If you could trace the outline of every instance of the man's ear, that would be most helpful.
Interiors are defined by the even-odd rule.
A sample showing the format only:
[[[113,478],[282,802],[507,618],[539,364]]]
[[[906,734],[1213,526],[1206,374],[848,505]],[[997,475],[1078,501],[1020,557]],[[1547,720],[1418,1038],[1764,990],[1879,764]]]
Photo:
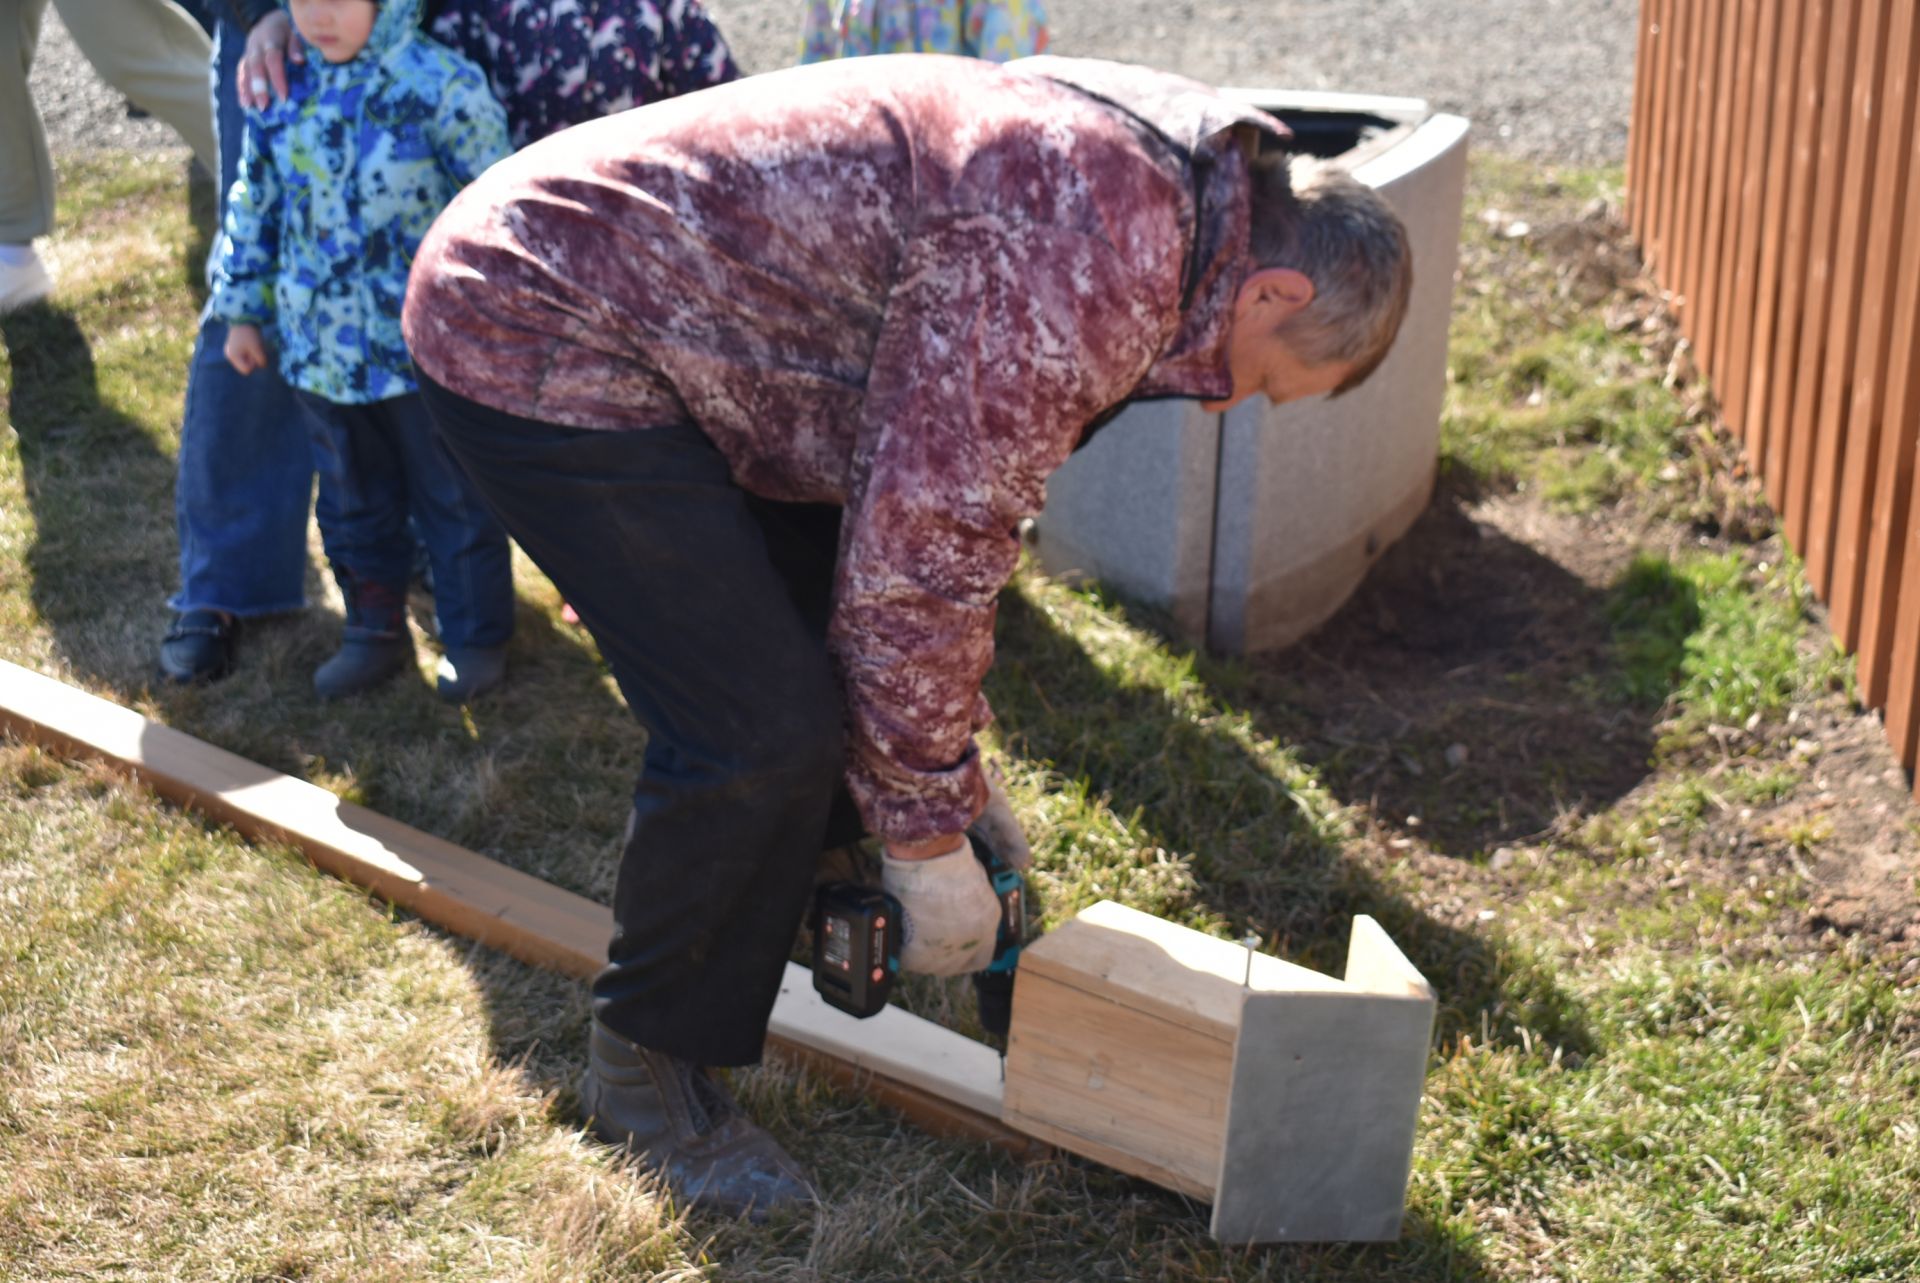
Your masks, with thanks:
[[[1247,277],[1236,296],[1235,312],[1244,315],[1258,312],[1269,328],[1283,324],[1311,303],[1316,293],[1312,280],[1297,269],[1274,267],[1258,269]]]

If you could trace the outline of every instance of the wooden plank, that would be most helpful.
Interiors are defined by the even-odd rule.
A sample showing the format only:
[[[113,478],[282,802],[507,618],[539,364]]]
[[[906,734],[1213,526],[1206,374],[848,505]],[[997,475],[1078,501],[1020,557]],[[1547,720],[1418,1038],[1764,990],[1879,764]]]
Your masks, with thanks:
[[[1649,146],[1648,135],[1655,127],[1655,92],[1660,0],[1642,0],[1639,10],[1635,62],[1634,96],[1629,123],[1627,174],[1627,223],[1632,233],[1644,243],[1648,234],[1644,222],[1653,149]]]
[[[1015,1014],[1009,1036],[1004,1117],[1009,1124],[1079,1154],[1207,1201],[1212,1199],[1226,1133],[1227,1103],[1232,1081],[1233,1042],[1165,1019],[1127,1002],[1026,970],[1024,954],[1015,992]],[[1229,1034],[1237,1033],[1237,1011]]]
[[[1804,548],[1805,509],[1793,479],[1800,445],[1792,420],[1794,405],[1807,375],[1800,355],[1805,330],[1803,305],[1812,272],[1810,261],[1820,149],[1825,132],[1823,117],[1827,101],[1825,81],[1830,29],[1828,0],[1806,0],[1802,14],[1800,59],[1796,77],[1796,108],[1788,191],[1788,214],[1780,260],[1780,297],[1772,355],[1762,353],[1759,360],[1772,372],[1765,411],[1768,427],[1767,496],[1781,516],[1790,543],[1798,550]]]
[[[1865,257],[1857,309],[1857,337],[1849,403],[1845,411],[1850,426],[1841,463],[1829,603],[1835,632],[1846,648],[1860,651],[1858,670],[1863,701],[1871,708],[1885,699],[1886,655],[1876,638],[1863,649],[1864,591],[1873,521],[1904,521],[1905,493],[1877,489],[1874,475],[1880,461],[1886,368],[1897,300],[1890,294],[1898,266],[1901,240],[1912,237],[1914,230],[1901,224],[1909,178],[1907,159],[1914,122],[1915,16],[1912,2],[1895,4],[1886,33],[1883,76],[1877,104],[1877,142],[1869,164],[1873,175],[1868,199]],[[1876,509],[1876,498],[1891,506]]]
[[[1887,422],[1879,486],[1906,493],[1905,512],[1875,528],[1868,575],[1869,614],[1863,624],[1863,636],[1873,636],[1877,650],[1886,656],[1885,727],[1900,763],[1911,770],[1916,761],[1916,738],[1920,736],[1920,559],[1920,505],[1913,504],[1913,480],[1920,453],[1920,229],[1920,140],[1920,122],[1916,122],[1909,140],[1907,202],[1901,225],[1906,230],[1894,294],[1897,301],[1887,373]]]
[[[126,769],[162,795],[232,826],[246,836],[291,844],[324,870],[361,886],[435,924],[529,962],[584,979],[601,969],[613,919],[605,907],[235,755],[58,681],[0,660],[0,729],[67,755],[104,759]],[[817,998],[806,970],[790,963],[770,1025],[770,1043],[836,1061],[854,1081],[945,1135],[956,1131],[1002,1143],[1000,1061],[994,1050],[894,1007],[865,1022],[827,1007]]]
[[[1099,997],[1117,1000],[1169,1023],[1230,1044],[1234,1037],[1245,983],[1264,989],[1345,989],[1341,981],[1109,901],[1102,901],[1082,911],[1073,921],[1028,946],[1022,954],[1020,977],[1041,976]]]
[[[1724,358],[1725,298],[1732,266],[1731,197],[1739,184],[1742,155],[1736,126],[1744,108],[1743,96],[1750,90],[1752,33],[1756,0],[1723,0],[1725,8],[1714,105],[1714,128],[1703,241],[1698,314],[1692,330],[1701,367],[1710,374],[1717,394],[1725,374]]]
[[[1649,255],[1669,293],[1676,287],[1674,222],[1682,173],[1687,74],[1694,6],[1682,0],[1663,0],[1667,12],[1664,27],[1666,54],[1660,112],[1660,130],[1653,149],[1663,169],[1650,214]]]
[[[1809,583],[1822,597],[1830,596],[1835,558],[1836,525],[1840,507],[1841,461],[1846,450],[1868,226],[1871,218],[1872,169],[1880,114],[1886,25],[1892,0],[1866,0],[1862,7],[1853,71],[1850,117],[1831,276],[1831,300],[1824,318],[1813,318],[1824,326],[1826,341],[1809,498],[1806,562]],[[1837,634],[1852,634],[1855,621],[1834,616],[1831,625]]]
[[[1724,351],[1715,385],[1720,395],[1724,422],[1746,447],[1750,467],[1757,472],[1759,432],[1748,411],[1747,394],[1750,376],[1768,174],[1779,143],[1772,131],[1782,0],[1761,0],[1747,50],[1743,50],[1743,83],[1738,98],[1734,146],[1739,179],[1727,215],[1731,267],[1725,274],[1721,307]]]
[[[1660,212],[1665,193],[1671,182],[1673,156],[1666,146],[1672,105],[1672,66],[1677,55],[1673,37],[1673,11],[1676,0],[1647,0],[1653,16],[1648,62],[1644,70],[1650,87],[1648,118],[1642,131],[1645,143],[1641,181],[1643,188],[1636,231],[1649,265],[1662,263],[1664,228],[1660,222]]]
[[[1803,122],[1797,112],[1803,31],[1797,4],[1780,0],[1777,21],[1779,30],[1772,80],[1773,91],[1763,141],[1768,153],[1767,181],[1762,200],[1763,210],[1753,311],[1753,327],[1747,354],[1747,385],[1743,399],[1748,457],[1771,495],[1778,498],[1776,467],[1784,467],[1784,433],[1770,411],[1776,376],[1775,344],[1783,323],[1782,275],[1787,252],[1786,229],[1794,196],[1788,179],[1798,162]]]
[[[1830,339],[1829,317],[1850,129],[1852,121],[1850,86],[1854,67],[1857,5],[1849,0],[1836,0],[1830,7],[1829,37],[1821,83],[1822,102],[1821,135],[1811,182],[1813,205],[1799,344],[1794,363],[1799,372],[1788,422],[1790,440],[1786,506],[1788,539],[1805,558],[1812,541],[1815,522],[1812,499],[1815,458],[1824,427],[1818,413]]]
[[[1680,255],[1676,263],[1678,296],[1676,300],[1681,326],[1698,352],[1697,332],[1703,283],[1707,277],[1706,258],[1710,250],[1706,236],[1708,194],[1717,165],[1712,152],[1714,122],[1719,94],[1719,56],[1725,22],[1724,5],[1717,1],[1705,4],[1695,49],[1686,155],[1686,187],[1679,212]]]

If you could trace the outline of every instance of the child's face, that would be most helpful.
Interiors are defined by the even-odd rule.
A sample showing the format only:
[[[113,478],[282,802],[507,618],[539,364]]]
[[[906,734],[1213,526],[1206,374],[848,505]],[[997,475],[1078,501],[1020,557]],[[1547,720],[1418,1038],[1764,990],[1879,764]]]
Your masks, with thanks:
[[[374,0],[291,0],[292,19],[303,39],[328,62],[336,64],[353,60],[366,45],[378,15],[378,9]]]

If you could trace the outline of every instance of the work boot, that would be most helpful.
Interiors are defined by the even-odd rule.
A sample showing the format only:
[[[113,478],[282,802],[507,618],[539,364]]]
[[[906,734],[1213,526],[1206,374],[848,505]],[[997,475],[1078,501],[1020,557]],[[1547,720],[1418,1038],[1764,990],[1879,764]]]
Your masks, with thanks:
[[[346,602],[346,625],[341,648],[315,671],[313,682],[316,695],[322,700],[333,700],[361,693],[393,678],[413,663],[413,646],[406,626],[404,589],[359,579],[336,565],[336,574]]]
[[[581,1111],[588,1128],[605,1142],[625,1146],[665,1180],[677,1198],[695,1207],[760,1223],[776,1212],[804,1208],[818,1199],[801,1168],[768,1133],[750,1121],[730,1094],[703,1069],[681,1059],[628,1042],[595,1020],[591,1032],[589,1066],[580,1086]]]
[[[448,647],[438,664],[436,672],[436,689],[440,698],[450,703],[461,704],[500,684],[506,673],[506,648],[505,644],[491,647]]]

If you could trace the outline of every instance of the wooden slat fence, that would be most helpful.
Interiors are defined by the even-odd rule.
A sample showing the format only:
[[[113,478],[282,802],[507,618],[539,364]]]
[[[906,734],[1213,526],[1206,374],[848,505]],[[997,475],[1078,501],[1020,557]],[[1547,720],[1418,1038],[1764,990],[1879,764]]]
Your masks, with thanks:
[[[1913,493],[1920,411],[1920,0],[1642,0],[1635,93],[1628,157],[1628,218],[1719,399],[1725,423],[1742,442],[1830,614],[1834,635],[1857,656],[1862,699],[1884,711],[1887,734],[1904,766],[1920,757],[1920,508]]]

